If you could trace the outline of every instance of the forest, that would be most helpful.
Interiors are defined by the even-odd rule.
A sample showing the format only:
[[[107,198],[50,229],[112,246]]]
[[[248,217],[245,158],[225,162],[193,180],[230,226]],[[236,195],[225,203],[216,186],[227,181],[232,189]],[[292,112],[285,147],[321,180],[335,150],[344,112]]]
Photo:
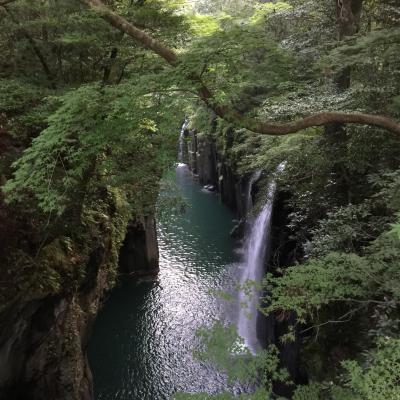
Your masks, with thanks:
[[[397,400],[400,396],[400,0],[0,0],[0,400],[155,400],[178,399]]]

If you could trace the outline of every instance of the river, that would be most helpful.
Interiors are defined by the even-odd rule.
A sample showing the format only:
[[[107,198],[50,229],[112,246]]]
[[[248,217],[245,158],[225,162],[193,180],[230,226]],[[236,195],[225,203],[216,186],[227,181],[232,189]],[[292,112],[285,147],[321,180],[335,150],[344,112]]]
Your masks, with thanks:
[[[181,391],[216,393],[228,388],[225,377],[211,365],[194,360],[192,352],[198,343],[195,333],[200,326],[210,326],[216,318],[236,323],[237,312],[235,304],[217,298],[209,291],[214,290],[233,291],[238,276],[238,258],[234,250],[235,243],[229,235],[234,215],[219,201],[216,195],[205,191],[194,181],[186,167],[178,167],[174,178],[189,206],[185,214],[171,214],[158,223],[158,233],[160,256],[160,272],[156,281],[136,283],[132,282],[123,282],[114,290],[97,319],[89,347],[89,360],[93,374],[96,400],[168,400],[174,392]]]

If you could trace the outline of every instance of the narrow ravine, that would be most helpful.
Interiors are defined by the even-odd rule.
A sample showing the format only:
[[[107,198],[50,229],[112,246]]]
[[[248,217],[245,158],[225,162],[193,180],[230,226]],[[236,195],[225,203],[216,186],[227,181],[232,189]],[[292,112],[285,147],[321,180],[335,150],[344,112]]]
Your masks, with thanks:
[[[216,318],[229,322],[236,322],[237,314],[234,304],[217,299],[210,290],[234,290],[238,271],[237,258],[234,251],[234,242],[229,235],[234,216],[218,199],[216,195],[206,192],[193,179],[186,167],[181,165],[176,172],[176,180],[189,206],[185,214],[169,216],[158,223],[160,258],[160,273],[156,281],[136,283],[130,282],[122,283],[112,294],[97,319],[89,347],[89,359],[94,378],[95,396],[96,400],[158,400],[169,399],[174,392],[181,391],[216,393],[227,388],[226,378],[210,365],[201,363],[193,358],[192,352],[197,343],[195,332],[201,326],[210,326]]]

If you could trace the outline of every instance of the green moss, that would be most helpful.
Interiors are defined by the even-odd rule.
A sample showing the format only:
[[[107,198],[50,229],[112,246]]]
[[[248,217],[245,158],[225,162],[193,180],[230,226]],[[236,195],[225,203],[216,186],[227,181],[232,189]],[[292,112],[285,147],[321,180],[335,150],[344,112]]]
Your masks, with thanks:
[[[41,258],[43,261],[45,263],[61,273],[69,272],[73,269],[75,265],[74,261],[68,253],[70,253],[72,249],[69,245],[70,240],[68,238],[64,239],[60,238],[55,240],[50,244],[44,247],[41,253]]]

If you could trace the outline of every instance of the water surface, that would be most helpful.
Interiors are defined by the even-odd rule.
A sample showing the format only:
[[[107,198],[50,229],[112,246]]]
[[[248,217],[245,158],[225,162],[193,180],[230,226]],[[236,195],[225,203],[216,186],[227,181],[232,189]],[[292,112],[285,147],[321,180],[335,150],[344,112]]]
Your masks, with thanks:
[[[234,216],[218,199],[216,195],[206,192],[194,181],[185,167],[179,167],[175,179],[189,205],[187,212],[182,215],[171,215],[158,224],[160,256],[160,273],[157,281],[139,283],[125,282],[115,289],[97,319],[89,348],[89,359],[94,378],[96,400],[168,400],[174,392],[181,391],[216,393],[228,388],[225,376],[208,364],[193,359],[192,352],[198,342],[194,334],[198,328],[205,325],[210,326],[215,318],[235,322],[235,305],[217,299],[209,290],[233,290],[236,281],[234,277],[237,270],[237,257],[234,252],[234,243],[229,235]]]

